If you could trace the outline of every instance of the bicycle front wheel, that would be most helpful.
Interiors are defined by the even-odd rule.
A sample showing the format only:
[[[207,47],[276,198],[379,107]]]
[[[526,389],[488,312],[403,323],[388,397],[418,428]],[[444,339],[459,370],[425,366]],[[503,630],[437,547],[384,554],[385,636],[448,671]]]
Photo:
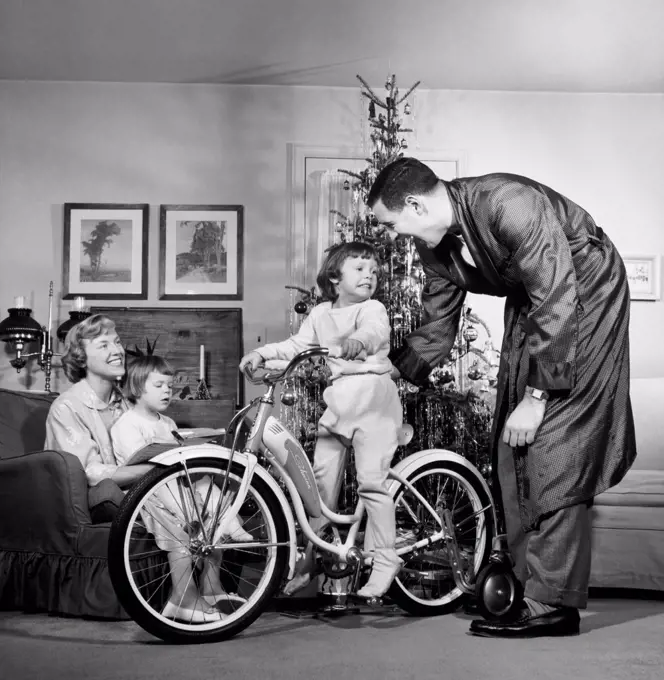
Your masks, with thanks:
[[[402,484],[394,496],[397,531],[397,548],[402,548],[440,532],[443,511],[450,511],[465,575],[472,583],[487,560],[491,548],[492,528],[491,500],[480,483],[470,471],[458,463],[442,460],[425,464],[411,473],[407,479],[417,492]],[[404,565],[392,584],[388,594],[399,606],[408,612],[420,616],[440,615],[456,610],[464,593],[456,586],[446,544],[442,539],[411,553],[403,553]],[[436,518],[418,496],[418,494],[436,511]]]
[[[232,528],[223,534],[215,521],[217,506],[221,505],[220,518],[234,501],[245,469],[235,462],[228,471],[227,460],[202,459],[164,468],[155,468],[137,483],[126,496],[112,525],[109,542],[109,571],[118,599],[131,618],[145,630],[167,642],[190,643],[221,641],[239,633],[258,617],[278,588],[284,575],[288,551],[288,531],[281,507],[272,490],[255,475]]]

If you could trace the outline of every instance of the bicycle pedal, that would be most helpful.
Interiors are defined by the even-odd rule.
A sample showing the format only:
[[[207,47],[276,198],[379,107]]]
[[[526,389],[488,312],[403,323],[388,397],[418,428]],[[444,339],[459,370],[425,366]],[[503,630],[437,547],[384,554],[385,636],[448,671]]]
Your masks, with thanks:
[[[375,608],[379,608],[384,607],[385,603],[383,597],[379,596],[380,597],[371,596],[373,597],[364,597],[353,593],[348,596],[350,600],[359,603],[365,604],[370,607]]]

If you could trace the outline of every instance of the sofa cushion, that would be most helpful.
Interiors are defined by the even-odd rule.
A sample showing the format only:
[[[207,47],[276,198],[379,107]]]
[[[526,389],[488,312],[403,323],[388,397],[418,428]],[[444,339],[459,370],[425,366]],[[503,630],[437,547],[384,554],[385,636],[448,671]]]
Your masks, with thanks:
[[[0,459],[15,457],[30,452],[42,450],[45,442],[45,423],[50,406],[58,395],[57,393],[17,391],[0,388]]]
[[[595,499],[595,505],[655,507],[664,507],[664,470],[648,470],[630,469],[621,483],[598,495]]]
[[[631,531],[636,530],[664,532],[664,506],[641,506],[593,505],[591,512],[593,532],[598,529]]]
[[[630,394],[635,425],[637,456],[632,469],[641,470],[664,470],[664,419],[662,415],[662,404],[664,400],[664,378],[633,378],[630,383]]]

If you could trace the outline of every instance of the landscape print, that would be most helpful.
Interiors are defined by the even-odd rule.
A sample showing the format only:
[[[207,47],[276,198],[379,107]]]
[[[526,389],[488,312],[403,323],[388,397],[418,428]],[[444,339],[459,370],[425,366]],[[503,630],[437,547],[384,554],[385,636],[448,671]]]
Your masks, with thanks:
[[[175,276],[176,282],[196,284],[205,283],[226,283],[228,279],[227,228],[227,220],[209,221],[201,221],[177,220],[176,225],[176,267]]]
[[[132,231],[133,225],[131,219],[104,220],[82,219],[81,227],[80,282],[98,282],[117,283],[132,282],[132,256],[133,236]]]
[[[160,268],[159,295],[161,300],[190,300],[195,298],[210,300],[241,300],[243,295],[243,205],[162,205],[160,209]]]

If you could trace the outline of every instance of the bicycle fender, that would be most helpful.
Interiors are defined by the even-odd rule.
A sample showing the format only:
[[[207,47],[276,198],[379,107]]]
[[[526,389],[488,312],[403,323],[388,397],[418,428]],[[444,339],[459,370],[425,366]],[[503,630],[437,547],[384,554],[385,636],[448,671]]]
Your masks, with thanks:
[[[277,499],[287,524],[289,541],[288,579],[293,578],[297,557],[296,530],[293,514],[287,499],[282,489],[274,478],[262,466],[255,466],[253,474],[261,479],[270,489]],[[194,446],[175,447],[169,451],[159,454],[148,462],[160,465],[169,466],[189,460],[194,460],[198,458],[219,458],[225,460],[230,460],[231,450],[226,447],[209,444],[203,444]],[[235,452],[232,461],[246,467],[248,462],[248,456],[241,452]]]
[[[393,469],[397,473],[402,477],[406,478],[418,468],[431,463],[440,462],[450,462],[461,466],[470,472],[486,493],[489,499],[493,498],[492,494],[486,481],[477,468],[464,457],[454,452],[442,449],[430,449],[417,452],[408,456],[400,461]],[[400,483],[396,480],[391,480],[389,488],[390,494],[395,495]]]

